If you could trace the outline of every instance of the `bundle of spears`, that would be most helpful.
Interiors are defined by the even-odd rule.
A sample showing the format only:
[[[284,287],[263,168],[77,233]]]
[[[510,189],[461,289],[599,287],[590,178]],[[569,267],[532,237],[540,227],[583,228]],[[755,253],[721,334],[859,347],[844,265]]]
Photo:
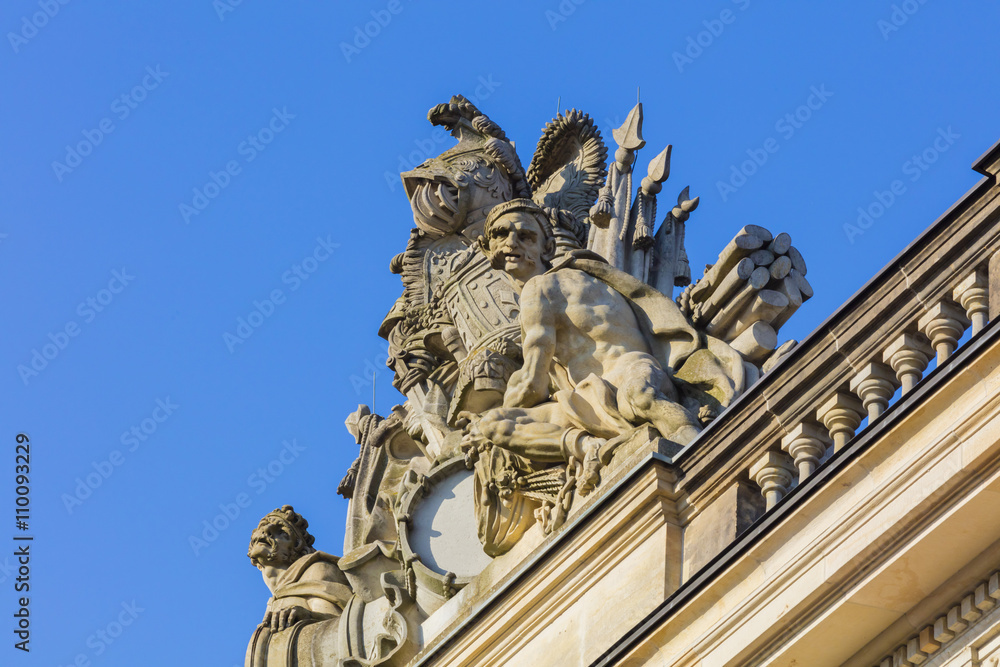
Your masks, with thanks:
[[[714,265],[708,265],[702,278],[687,288],[678,298],[678,304],[696,327],[729,343],[748,361],[759,366],[774,352],[777,345],[777,331],[802,304],[814,294],[806,278],[806,265],[799,251],[791,245],[790,235],[783,233],[774,235],[762,226],[746,225],[725,248]]]

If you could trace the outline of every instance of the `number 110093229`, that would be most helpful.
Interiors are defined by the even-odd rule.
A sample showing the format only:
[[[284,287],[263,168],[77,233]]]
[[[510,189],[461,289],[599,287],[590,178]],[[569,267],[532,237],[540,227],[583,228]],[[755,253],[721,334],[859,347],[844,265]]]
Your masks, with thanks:
[[[30,514],[30,482],[29,478],[30,468],[30,442],[28,436],[22,433],[16,436],[15,461],[16,524],[20,530],[27,530],[27,524]]]

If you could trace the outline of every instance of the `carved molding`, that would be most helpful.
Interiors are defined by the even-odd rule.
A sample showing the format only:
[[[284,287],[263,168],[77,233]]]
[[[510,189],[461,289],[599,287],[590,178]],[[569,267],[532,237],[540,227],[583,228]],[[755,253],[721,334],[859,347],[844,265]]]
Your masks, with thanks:
[[[995,608],[1000,600],[1000,571],[996,571],[980,582],[968,593],[944,610],[934,622],[928,624],[877,663],[874,667],[914,667],[923,663],[956,640],[973,624],[985,614]]]

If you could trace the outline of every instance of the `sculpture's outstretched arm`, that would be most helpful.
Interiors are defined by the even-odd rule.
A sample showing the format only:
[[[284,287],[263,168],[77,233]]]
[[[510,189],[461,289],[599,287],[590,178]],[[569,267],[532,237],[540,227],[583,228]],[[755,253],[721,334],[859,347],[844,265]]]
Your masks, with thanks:
[[[522,345],[524,362],[522,368],[512,374],[504,400],[504,407],[531,407],[549,399],[549,373],[552,365],[556,343],[556,327],[554,311],[545,293],[545,285],[552,277],[540,276],[526,282],[520,300],[521,311],[519,316],[522,328]]]

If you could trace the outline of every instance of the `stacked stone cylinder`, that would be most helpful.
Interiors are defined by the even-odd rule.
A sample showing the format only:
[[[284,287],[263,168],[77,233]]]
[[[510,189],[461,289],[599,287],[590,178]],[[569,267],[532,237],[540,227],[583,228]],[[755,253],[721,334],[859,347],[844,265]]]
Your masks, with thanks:
[[[746,225],[720,254],[716,263],[706,268],[704,276],[681,296],[682,308],[689,312],[694,324],[712,335],[730,343],[748,361],[760,366],[776,348],[778,330],[814,292],[806,278],[807,267],[800,252],[792,246],[790,236],[785,233],[774,235],[762,226]]]

